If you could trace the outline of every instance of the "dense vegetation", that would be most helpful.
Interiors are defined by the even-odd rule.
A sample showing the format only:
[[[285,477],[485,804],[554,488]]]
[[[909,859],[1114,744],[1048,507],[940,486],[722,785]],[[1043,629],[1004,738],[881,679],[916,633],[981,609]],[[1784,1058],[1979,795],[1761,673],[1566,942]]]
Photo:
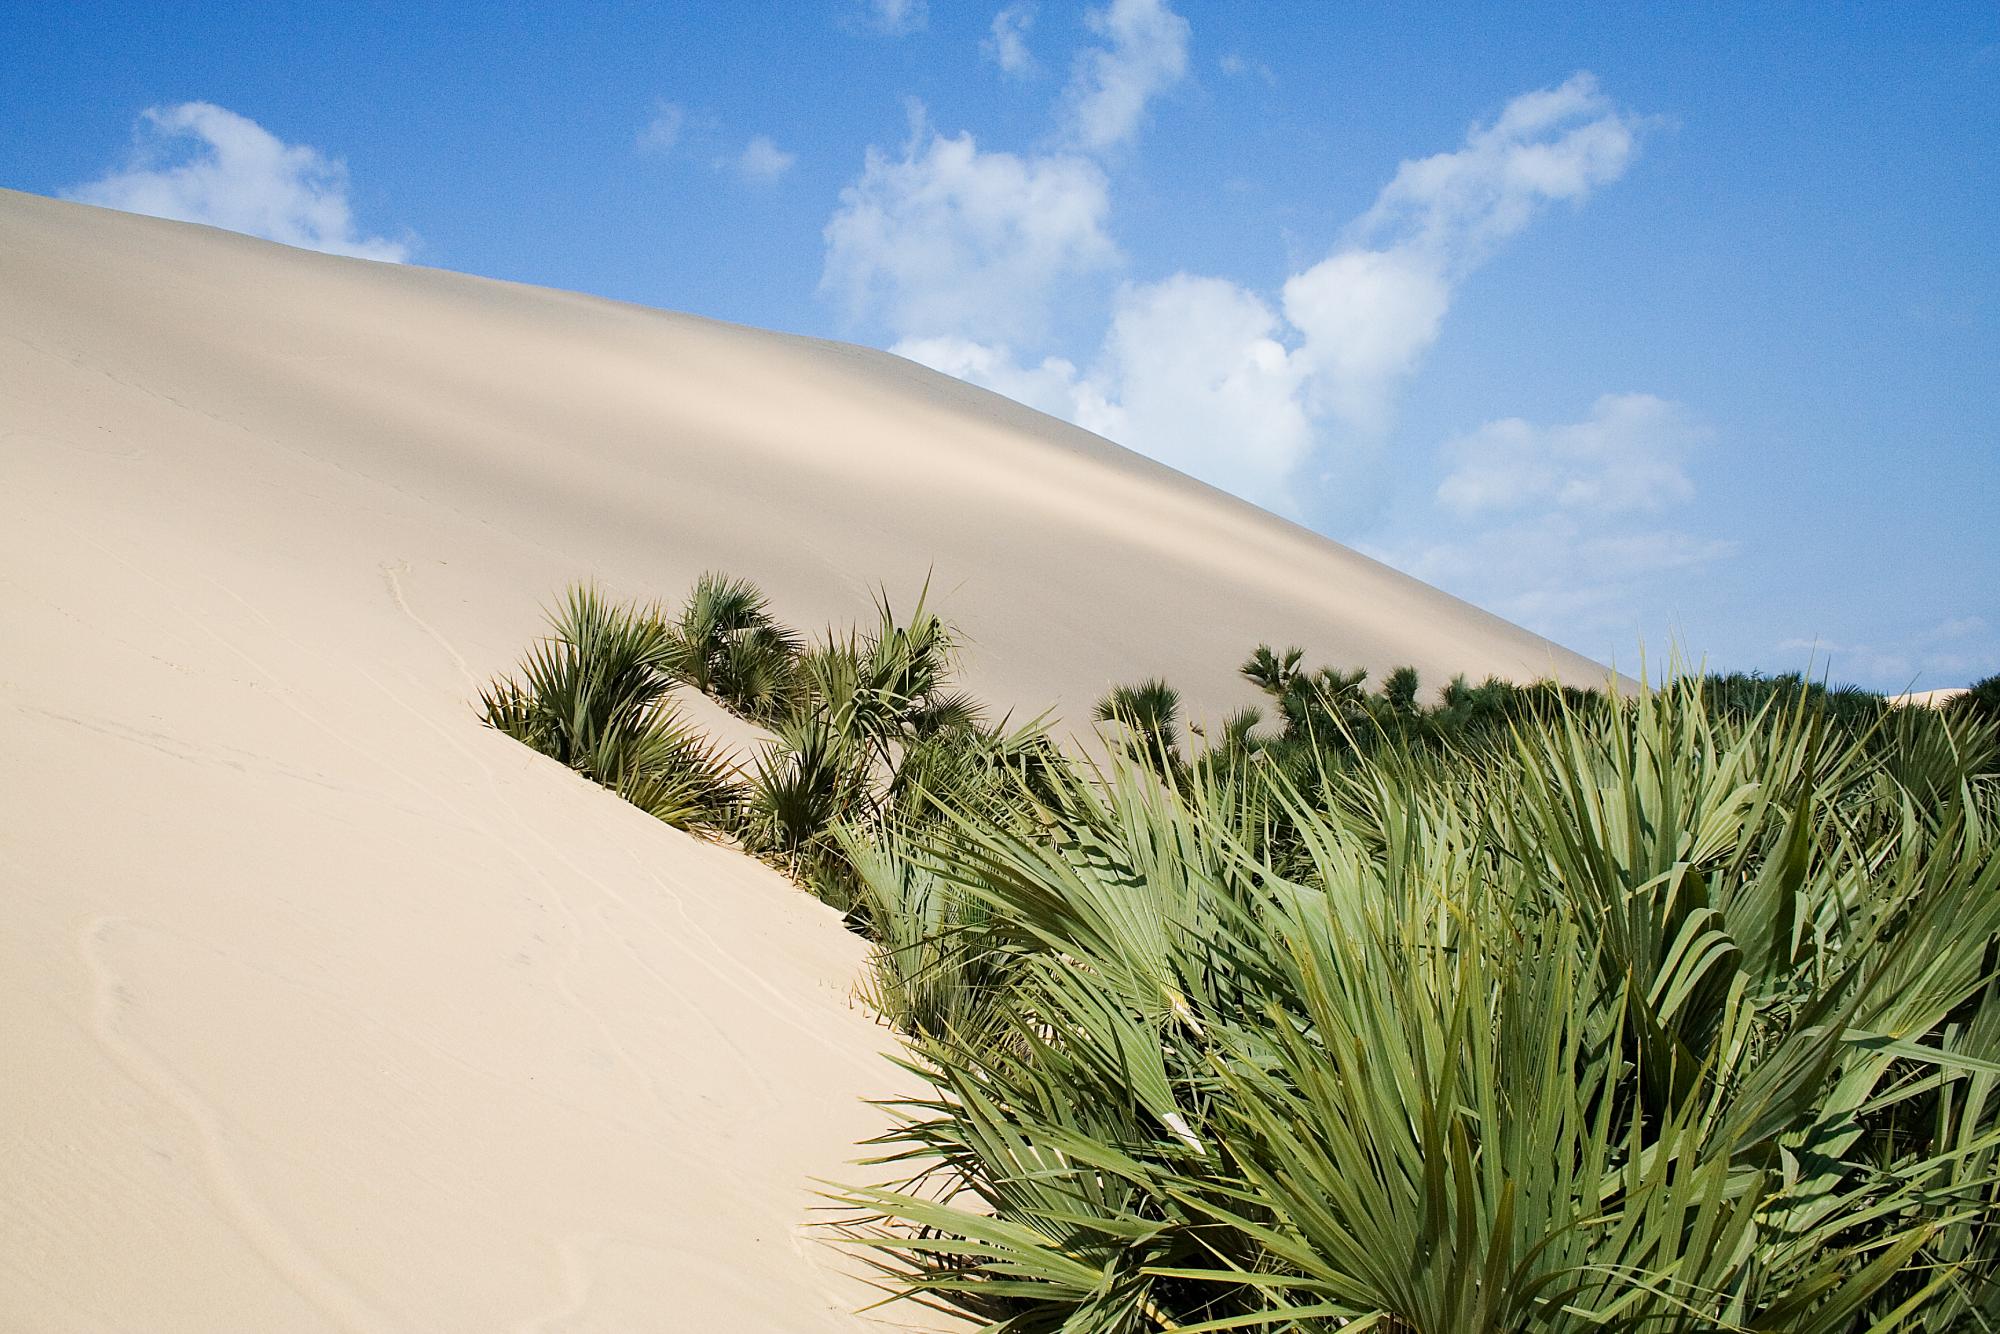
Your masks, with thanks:
[[[874,999],[910,1039],[909,1065],[932,1089],[878,1147],[913,1176],[904,1189],[853,1191],[850,1233],[909,1289],[1004,1331],[1288,1330],[1986,1330],[2000,1323],[2000,806],[1994,721],[1976,705],[1907,710],[1793,678],[1690,678],[1624,698],[1538,686],[1454,682],[1426,703],[1414,673],[1307,672],[1299,652],[1258,649],[1243,669],[1272,703],[1203,737],[1184,726],[1173,687],[1158,680],[1114,691],[1100,704],[1113,752],[1098,768],[1065,761],[1038,730],[991,726],[950,686],[951,634],[920,605],[904,626],[883,602],[876,628],[784,654],[774,746],[721,827],[797,873],[878,941]],[[562,623],[516,684],[488,694],[490,720],[614,787],[646,769],[603,735],[664,725],[660,695],[639,716],[573,703],[646,670],[692,683],[689,664]],[[687,619],[630,612],[675,639]]]
[[[1975,682],[1962,694],[1951,700],[1947,707],[1955,715],[1982,722],[1988,726],[2000,726],[2000,673]]]

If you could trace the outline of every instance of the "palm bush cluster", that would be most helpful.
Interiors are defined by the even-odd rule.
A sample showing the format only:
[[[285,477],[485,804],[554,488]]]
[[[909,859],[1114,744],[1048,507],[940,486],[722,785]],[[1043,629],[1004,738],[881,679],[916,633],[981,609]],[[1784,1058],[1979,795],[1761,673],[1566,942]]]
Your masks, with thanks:
[[[721,573],[703,574],[677,613],[611,603],[591,586],[574,587],[550,617],[551,633],[533,648],[517,674],[497,679],[481,696],[486,722],[618,792],[666,822],[698,832],[734,837],[858,921],[876,912],[876,901],[849,864],[855,837],[885,838],[931,820],[940,794],[969,809],[996,810],[1036,771],[1059,762],[1040,725],[987,724],[975,700],[954,684],[958,639],[921,595],[906,618],[879,596],[874,626],[807,642],[774,618],[756,585]],[[677,684],[697,689],[775,736],[743,772],[728,763],[685,722],[668,693]]]
[[[921,596],[905,619],[882,594],[873,628],[828,636],[799,658],[799,685],[789,715],[777,728],[778,741],[758,762],[750,786],[747,828],[751,845],[771,856],[826,901],[861,920],[873,914],[874,904],[850,862],[855,833],[866,831],[880,838],[931,819],[931,803],[943,792],[975,808],[1000,788],[1001,774],[1013,775],[1054,755],[1038,723],[1010,731],[1005,721],[989,726],[974,698],[954,685],[958,639]]]
[[[1786,706],[1805,699],[1840,722],[1853,726],[1864,726],[1876,720],[1889,706],[1883,695],[1853,686],[1831,686],[1797,673],[1772,674],[1740,673],[1710,674],[1706,679],[1705,693],[1713,711],[1738,718],[1748,718],[1773,705]]]
[[[1117,724],[1122,750],[1131,758],[1165,776],[1185,773],[1186,762],[1181,740],[1183,726],[1181,693],[1163,679],[1154,678],[1136,684],[1116,686],[1097,703],[1092,716],[1096,722]],[[1245,727],[1256,725],[1256,710],[1248,710],[1238,718],[1245,719]]]
[[[1240,667],[1240,674],[1269,697],[1268,709],[1247,707],[1225,719],[1203,752],[1205,761],[1240,761],[1253,756],[1302,778],[1329,752],[1364,750],[1383,744],[1453,746],[1505,738],[1513,723],[1596,702],[1599,694],[1549,681],[1518,685],[1493,676],[1476,686],[1460,675],[1444,686],[1435,703],[1425,704],[1418,669],[1401,665],[1385,673],[1377,689],[1369,691],[1367,669],[1305,668],[1302,648],[1275,649],[1260,644]],[[1121,751],[1163,775],[1185,775],[1188,765],[1179,740],[1183,730],[1205,737],[1204,729],[1182,723],[1180,693],[1162,679],[1113,688],[1095,707],[1095,720],[1117,724]]]
[[[1947,708],[1955,715],[1973,720],[1988,727],[2000,727],[2000,673],[1976,681],[1962,694],[1952,700]]]
[[[679,649],[653,612],[610,604],[595,588],[577,585],[549,615],[550,633],[531,649],[516,675],[500,677],[481,693],[481,707],[486,723],[609,788],[667,823],[695,831],[718,832],[735,827],[741,798],[730,766],[680,715],[667,695]]]
[[[672,677],[712,697],[738,715],[757,722],[773,723],[787,716],[798,698],[801,639],[771,616],[766,598],[752,582],[709,571],[698,578],[677,617],[661,626],[670,648],[666,668]]]
[[[922,1294],[1005,1331],[1286,1330],[1983,1330],[2000,1323],[2000,856],[1992,732],[1925,710],[1857,727],[1802,692],[1743,715],[1690,678],[1635,700],[1545,700],[1475,747],[1405,738],[1322,748],[1309,785],[1284,766],[1193,761],[1163,782],[1159,766],[1120,755],[1095,779],[1053,767],[1001,808],[953,806],[920,830],[855,844],[854,866],[882,904],[880,988],[914,1037],[911,1065],[932,1087],[881,1147],[919,1173],[905,1189],[853,1191],[857,1235]]]

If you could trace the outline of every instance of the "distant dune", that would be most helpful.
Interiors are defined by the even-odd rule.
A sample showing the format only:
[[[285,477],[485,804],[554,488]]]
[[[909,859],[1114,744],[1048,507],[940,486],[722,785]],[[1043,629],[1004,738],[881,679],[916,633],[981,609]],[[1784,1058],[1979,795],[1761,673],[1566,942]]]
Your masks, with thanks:
[[[1205,718],[1251,698],[1233,667],[1257,641],[1305,645],[1315,663],[1417,666],[1433,687],[1457,672],[1601,683],[1603,669],[1505,622],[1070,426],[882,353],[454,274],[325,257],[216,231],[0,192],[0,858],[7,894],[0,953],[0,1329],[47,1330],[854,1330],[865,1291],[801,1233],[814,1176],[832,1176],[883,1120],[860,1100],[894,1090],[883,1032],[850,997],[864,948],[825,909],[749,859],[687,838],[478,724],[470,700],[538,631],[541,604],[579,577],[627,597],[674,596],[711,566],[758,581],[787,620],[807,629],[864,614],[877,580],[906,604],[929,572],[937,605],[969,635],[968,684],[1023,717],[1053,706],[1074,721],[1111,682],[1165,674]]]
[[[1948,687],[1906,693],[1890,696],[1888,702],[1893,705],[1917,706],[1939,708],[1948,704],[1954,699],[1966,693],[1966,687]]]

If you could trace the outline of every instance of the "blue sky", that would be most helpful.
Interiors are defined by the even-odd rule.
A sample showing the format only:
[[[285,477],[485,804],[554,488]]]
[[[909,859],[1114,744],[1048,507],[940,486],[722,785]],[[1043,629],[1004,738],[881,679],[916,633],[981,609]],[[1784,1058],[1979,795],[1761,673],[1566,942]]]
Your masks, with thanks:
[[[1095,4],[802,0],[765,6],[604,5],[585,13],[476,5],[15,6],[0,16],[0,185],[205,220],[293,242],[580,290],[747,323],[889,346],[1088,425],[1623,667],[1677,638],[1721,668],[1818,669],[1877,688],[1957,684],[2000,667],[2000,6],[1984,4],[1424,7],[1126,0]]]

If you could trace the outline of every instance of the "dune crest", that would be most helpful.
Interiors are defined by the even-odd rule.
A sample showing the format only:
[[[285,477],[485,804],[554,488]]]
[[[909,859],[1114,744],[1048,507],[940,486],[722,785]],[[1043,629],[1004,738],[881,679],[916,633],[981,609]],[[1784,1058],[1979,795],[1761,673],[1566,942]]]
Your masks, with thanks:
[[[882,1118],[860,1100],[894,1089],[884,1033],[851,998],[864,947],[827,910],[751,860],[669,829],[477,723],[476,686],[514,661],[562,584],[592,576],[623,597],[676,595],[709,566],[758,580],[784,619],[806,628],[865,614],[875,580],[908,598],[931,570],[938,606],[970,635],[967,684],[1001,706],[1079,716],[1110,681],[1166,673],[1201,718],[1249,698],[1232,668],[1256,641],[1299,642],[1324,661],[1597,683],[1603,670],[1504,622],[1070,427],[883,354],[542,290],[311,254],[223,233],[0,191],[0,858],[10,899],[0,943],[0,1120],[0,1325],[39,1330],[853,1330],[866,1291],[801,1235],[813,1177],[834,1175]]]

